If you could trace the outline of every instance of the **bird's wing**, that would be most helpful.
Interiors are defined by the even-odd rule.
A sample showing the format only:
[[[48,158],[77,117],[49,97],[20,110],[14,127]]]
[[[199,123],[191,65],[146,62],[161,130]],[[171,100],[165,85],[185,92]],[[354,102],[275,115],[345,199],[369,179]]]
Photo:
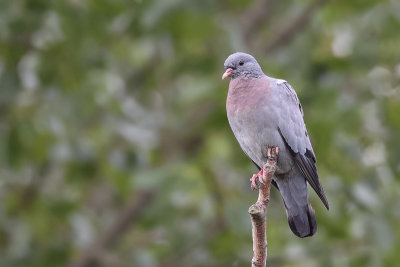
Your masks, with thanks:
[[[281,111],[278,124],[278,128],[281,135],[285,142],[292,152],[297,165],[308,182],[323,202],[327,209],[329,209],[328,202],[323,189],[320,183],[316,166],[316,160],[306,128],[303,118],[303,112],[302,107],[296,93],[290,85],[285,80],[277,80],[277,93],[279,94],[281,106]]]

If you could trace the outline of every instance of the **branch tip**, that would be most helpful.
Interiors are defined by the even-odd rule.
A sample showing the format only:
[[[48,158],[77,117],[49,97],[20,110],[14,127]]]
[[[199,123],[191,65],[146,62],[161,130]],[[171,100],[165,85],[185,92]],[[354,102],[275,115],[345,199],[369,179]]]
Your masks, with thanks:
[[[266,267],[267,251],[266,224],[266,217],[270,196],[270,189],[272,178],[275,172],[277,160],[279,152],[279,147],[267,147],[267,161],[263,167],[263,175],[262,179],[263,183],[259,183],[258,187],[259,193],[257,202],[250,206],[248,211],[250,215],[252,224],[253,252],[252,267]]]

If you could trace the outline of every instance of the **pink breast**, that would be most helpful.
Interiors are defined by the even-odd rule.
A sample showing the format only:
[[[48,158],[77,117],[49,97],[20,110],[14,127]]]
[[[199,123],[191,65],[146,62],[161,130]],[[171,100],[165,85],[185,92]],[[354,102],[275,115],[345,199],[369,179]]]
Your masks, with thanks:
[[[257,79],[253,78],[236,78],[238,79],[231,80],[228,93],[226,105],[228,116],[235,116],[241,113],[246,113],[251,111],[255,109],[259,106],[264,104],[271,92],[269,85],[269,80],[265,78],[261,78]]]

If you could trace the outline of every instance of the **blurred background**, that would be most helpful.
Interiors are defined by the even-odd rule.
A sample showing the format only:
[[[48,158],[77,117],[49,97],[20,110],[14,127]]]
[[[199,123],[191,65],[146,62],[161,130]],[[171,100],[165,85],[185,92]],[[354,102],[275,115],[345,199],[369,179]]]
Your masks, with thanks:
[[[267,75],[288,80],[296,90],[304,108],[305,118],[317,158],[320,177],[331,206],[329,213],[312,190],[310,195],[319,226],[317,236],[299,240],[289,229],[280,194],[273,188],[268,215],[268,266],[399,266],[400,252],[400,2],[395,0],[358,0],[354,1],[298,0],[289,1],[263,0],[186,1],[78,0],[61,1],[35,0],[2,0],[0,7],[0,266],[128,266],[149,267],[184,266],[249,266],[252,255],[251,225],[247,209],[257,198],[257,193],[250,190],[249,178],[257,169],[240,149],[227,122],[225,108],[228,81],[221,81],[224,60],[231,52],[242,51],[254,54]]]

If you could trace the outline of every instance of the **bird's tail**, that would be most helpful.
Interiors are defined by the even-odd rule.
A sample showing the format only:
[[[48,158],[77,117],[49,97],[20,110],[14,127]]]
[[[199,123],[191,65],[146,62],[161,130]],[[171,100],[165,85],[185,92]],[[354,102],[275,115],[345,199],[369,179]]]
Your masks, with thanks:
[[[296,175],[289,178],[282,178],[280,177],[275,179],[284,202],[286,208],[288,219],[289,225],[293,233],[297,236],[302,238],[314,235],[317,230],[317,224],[315,218],[314,211],[309,202],[308,195],[307,185],[306,181],[304,177],[300,175]]]

